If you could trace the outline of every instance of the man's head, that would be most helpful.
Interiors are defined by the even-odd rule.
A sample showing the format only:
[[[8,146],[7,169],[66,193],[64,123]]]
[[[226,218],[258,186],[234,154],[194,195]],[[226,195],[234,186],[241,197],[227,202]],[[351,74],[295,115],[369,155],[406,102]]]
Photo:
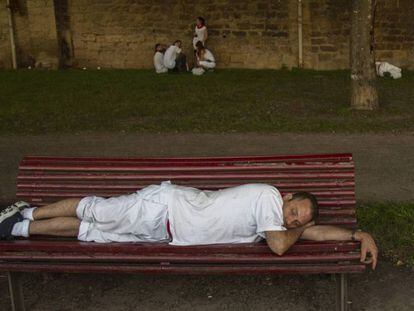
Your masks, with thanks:
[[[178,47],[179,48],[181,48],[182,44],[181,40],[177,40],[172,44]]]
[[[313,220],[318,217],[318,203],[316,197],[310,193],[306,192],[297,192],[293,194],[286,194],[283,198],[283,208],[284,226],[289,229],[294,228],[300,227]]]

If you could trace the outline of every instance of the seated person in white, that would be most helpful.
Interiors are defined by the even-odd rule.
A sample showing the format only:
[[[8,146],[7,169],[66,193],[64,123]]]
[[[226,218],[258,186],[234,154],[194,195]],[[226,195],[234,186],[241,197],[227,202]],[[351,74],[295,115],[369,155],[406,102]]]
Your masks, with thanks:
[[[154,63],[154,65],[156,73],[164,73],[168,72],[168,68],[165,67],[164,62],[164,55],[165,49],[162,44],[157,43],[155,46]]]
[[[41,207],[30,207],[26,202],[18,202],[0,212],[0,238],[7,239],[15,236],[28,237],[32,235],[70,236],[82,241],[107,242],[147,242],[164,241],[174,245],[196,245],[226,243],[240,243],[255,242],[265,238],[270,249],[277,255],[281,255],[300,238],[310,240],[337,240],[344,241],[353,239],[361,241],[361,261],[365,262],[367,254],[371,254],[370,261],[375,269],[378,250],[373,239],[368,233],[331,226],[315,225],[313,220],[318,214],[318,202],[312,194],[305,192],[299,192],[282,196],[275,187],[264,184],[248,184],[216,191],[207,191],[189,187],[174,185],[169,182],[164,182],[160,185],[151,185],[141,190],[131,194],[107,199],[93,196],[76,199],[68,199]]]
[[[197,49],[196,51],[197,67],[200,67],[204,69],[211,69],[215,68],[216,64],[214,56],[211,52],[211,51],[204,47],[203,43],[199,40],[196,45]]]
[[[166,49],[164,56],[164,66],[170,70],[174,70],[179,72],[184,71],[188,71],[188,66],[185,54],[182,51],[182,43],[180,40],[176,40],[171,46]]]

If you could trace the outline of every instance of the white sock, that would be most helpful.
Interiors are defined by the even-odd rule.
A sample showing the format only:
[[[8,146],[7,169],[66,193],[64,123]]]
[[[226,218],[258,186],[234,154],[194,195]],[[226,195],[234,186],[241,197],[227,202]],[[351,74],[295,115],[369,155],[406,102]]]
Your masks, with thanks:
[[[33,215],[33,213],[36,208],[37,207],[32,207],[34,208],[26,208],[21,211],[21,216],[22,214],[23,218],[33,221],[34,220]]]
[[[29,236],[29,226],[30,222],[28,219],[24,219],[23,221],[17,223],[13,226],[11,234],[14,236],[30,237]]]

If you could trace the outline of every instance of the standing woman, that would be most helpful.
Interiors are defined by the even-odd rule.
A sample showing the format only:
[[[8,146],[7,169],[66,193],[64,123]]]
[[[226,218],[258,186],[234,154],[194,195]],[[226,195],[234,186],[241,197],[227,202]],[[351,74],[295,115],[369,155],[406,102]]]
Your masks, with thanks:
[[[202,17],[197,17],[196,22],[195,31],[194,35],[193,42],[194,51],[198,50],[197,49],[196,45],[198,41],[201,41],[205,46],[205,43],[208,37],[208,33],[207,28],[205,23],[205,19]]]

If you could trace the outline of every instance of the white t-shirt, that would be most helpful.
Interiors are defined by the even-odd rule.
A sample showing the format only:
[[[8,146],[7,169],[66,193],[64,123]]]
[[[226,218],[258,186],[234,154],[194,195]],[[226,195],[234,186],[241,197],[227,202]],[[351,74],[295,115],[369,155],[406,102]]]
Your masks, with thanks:
[[[200,59],[200,61],[204,61],[215,62],[215,58],[211,51],[207,49],[206,48],[204,54],[203,59]]]
[[[158,51],[154,54],[154,66],[157,74],[158,73],[164,73],[168,71],[168,70],[164,65],[164,60],[163,62],[164,57],[163,53],[162,53]]]
[[[281,231],[286,230],[283,226],[283,203],[281,195],[276,188],[265,184],[249,184],[217,191],[205,191],[193,188],[163,183],[163,187],[168,187],[168,216],[173,239],[171,245],[194,245],[228,243],[242,243],[255,242],[265,237],[264,231]]]
[[[195,29],[195,35],[193,39],[193,46],[195,50],[196,48],[196,44],[199,40],[200,41],[203,43],[203,46],[206,38],[207,28],[205,25],[203,27],[199,28],[196,26]]]
[[[176,62],[176,58],[179,53],[181,53],[181,49],[174,45],[172,45],[165,51],[164,56],[164,66],[168,68],[169,69],[174,69],[175,67]]]

